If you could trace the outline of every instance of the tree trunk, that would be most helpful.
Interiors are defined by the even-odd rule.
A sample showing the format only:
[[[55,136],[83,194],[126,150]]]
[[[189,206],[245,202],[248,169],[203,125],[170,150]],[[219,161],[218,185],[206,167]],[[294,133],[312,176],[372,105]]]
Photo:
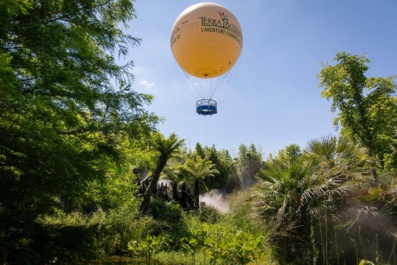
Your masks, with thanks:
[[[374,168],[376,167],[371,165],[371,174],[373,178],[374,182],[374,186],[376,186],[376,188],[379,184],[379,182],[376,168]]]
[[[178,187],[178,182],[172,182],[171,186],[172,188],[173,200],[176,202],[180,201],[179,200]]]
[[[186,208],[187,210],[189,206],[188,203],[188,199],[187,188],[186,183],[183,183],[181,186],[181,196],[179,197],[179,201],[182,208],[186,210]]]
[[[152,176],[152,178],[148,186],[145,191],[143,196],[143,200],[140,207],[140,212],[141,214],[145,214],[147,212],[151,197],[154,192],[155,192],[160,175],[165,166],[167,162],[168,158],[167,156],[163,157],[161,156],[154,172]]]
[[[200,195],[199,188],[199,180],[196,179],[194,183],[194,192],[193,190],[194,196],[193,194],[194,200],[193,205],[193,209],[198,210],[199,208],[199,193]]]
[[[374,182],[374,186],[378,187],[379,183],[376,167],[376,159],[372,154],[372,152],[369,153],[370,158],[369,165],[370,163],[371,170],[371,174]]]

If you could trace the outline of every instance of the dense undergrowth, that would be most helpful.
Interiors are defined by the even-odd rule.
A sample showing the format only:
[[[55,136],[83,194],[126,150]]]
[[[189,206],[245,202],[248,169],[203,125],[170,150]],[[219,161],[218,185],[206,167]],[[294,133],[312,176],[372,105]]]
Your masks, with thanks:
[[[183,212],[178,205],[158,200],[151,205],[150,212],[154,217],[144,217],[146,226],[141,226],[139,238],[127,242],[127,250],[120,256],[98,260],[97,262],[107,264],[119,263],[126,264],[156,264],[160,265],[183,264],[275,264],[270,254],[270,248],[266,245],[265,232],[260,224],[255,221],[254,214],[249,201],[249,193],[242,192],[229,196],[229,203],[232,210],[225,214],[220,214],[217,209],[210,206],[202,206],[198,212]]]
[[[394,202],[397,190],[397,186],[394,180],[393,174],[383,174],[382,186],[376,187],[371,187],[370,182],[361,177],[352,180],[350,185],[354,186],[339,210],[332,214],[327,212],[315,222],[308,223],[306,227],[299,227],[300,236],[290,234],[286,241],[280,233],[289,234],[289,230],[275,231],[272,222],[265,223],[258,217],[253,190],[240,191],[228,196],[230,211],[225,214],[220,214],[215,208],[204,206],[197,212],[184,212],[175,204],[156,201],[151,209],[154,217],[144,217],[146,227],[141,226],[139,238],[127,242],[127,249],[121,256],[99,260],[97,264],[156,264],[160,265],[185,264],[299,264],[373,264],[381,265],[397,264],[397,248],[395,215],[397,207]],[[279,240],[275,240],[274,236],[279,236]]]

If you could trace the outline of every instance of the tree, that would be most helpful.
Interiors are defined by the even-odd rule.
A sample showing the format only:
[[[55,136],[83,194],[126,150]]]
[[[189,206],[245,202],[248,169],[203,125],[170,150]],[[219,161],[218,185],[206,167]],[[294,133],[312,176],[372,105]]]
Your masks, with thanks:
[[[181,172],[182,164],[177,163],[179,164],[175,164],[168,166],[166,166],[163,171],[164,178],[171,181],[172,197],[175,202],[178,202],[179,200],[178,185],[183,181],[183,177]]]
[[[218,171],[214,176],[207,177],[204,181],[206,185],[209,189],[229,189],[232,187],[227,187],[228,182],[230,179],[233,168],[233,161],[230,155],[227,150],[219,150],[221,151],[216,150],[215,146],[210,147],[206,147],[200,151],[196,144],[196,148],[194,154],[198,155],[204,159],[212,161]]]
[[[252,186],[255,181],[255,175],[260,171],[262,164],[262,155],[253,144],[248,147],[242,143],[239,147],[239,158],[238,163],[239,173],[241,177],[241,187],[244,188]]]
[[[240,187],[240,183],[238,178],[235,173],[235,169],[234,162],[230,154],[227,150],[220,150],[218,151],[214,150],[215,152],[213,156],[210,156],[210,160],[214,162],[220,174],[216,174],[208,184],[209,189],[213,188],[222,189],[228,193],[232,192]]]
[[[361,169],[367,157],[365,149],[347,137],[340,133],[339,137],[333,136],[328,136],[309,141],[305,151],[306,154],[317,160],[320,166],[319,170],[323,172],[333,170],[336,174],[345,176],[351,174],[347,172],[352,172]]]
[[[0,2],[0,144],[0,251],[0,263],[49,263],[57,248],[43,250],[42,241],[63,242],[59,228],[39,222],[41,217],[52,215],[60,211],[69,214],[74,211],[80,211],[91,202],[90,195],[95,183],[102,184],[120,177],[122,168],[131,166],[126,161],[125,142],[144,137],[156,125],[157,117],[143,108],[150,103],[153,97],[132,91],[131,86],[134,77],[131,73],[132,60],[125,65],[117,65],[115,56],[127,56],[129,47],[139,44],[139,40],[123,33],[119,26],[124,25],[136,15],[132,0],[66,0],[62,1],[50,0],[6,0]],[[86,237],[79,227],[80,240],[76,240],[75,248],[85,249],[87,254],[95,239]],[[71,253],[59,249],[59,253]]]
[[[322,168],[321,160],[305,152],[300,152],[297,145],[289,145],[285,150],[281,150],[276,158],[270,158],[266,161],[266,165],[260,174],[261,179],[254,188],[254,194],[255,210],[259,217],[266,223],[269,230],[269,242],[273,247],[280,264],[310,264],[315,256],[312,244],[313,237],[310,230],[316,227],[326,215],[331,215],[337,212],[341,200],[350,190],[346,182],[346,178],[342,179],[330,169],[326,170]],[[324,153],[332,153],[336,151],[332,150]]]
[[[143,200],[140,207],[140,211],[143,215],[147,211],[149,206],[151,197],[157,187],[157,184],[161,174],[168,161],[170,158],[179,154],[181,150],[180,149],[184,142],[184,140],[179,140],[176,134],[172,133],[168,138],[164,138],[164,136],[158,132],[153,134],[153,148],[158,154],[157,161],[149,184],[145,191],[144,190]]]
[[[393,132],[395,131],[397,119],[397,107],[396,102],[392,97],[395,91],[394,77],[383,78],[381,77],[366,77],[365,73],[369,68],[368,64],[370,61],[364,56],[352,55],[345,52],[338,52],[334,60],[338,63],[334,65],[325,64],[319,73],[320,85],[323,89],[321,92],[322,97],[332,100],[331,111],[338,112],[333,124],[342,126],[342,130],[346,135],[351,137],[358,141],[361,145],[367,148],[372,176],[376,186],[378,183],[378,177],[376,169],[376,160],[380,161],[383,166],[384,163],[385,153],[389,152],[392,145],[390,138],[394,138]]]
[[[204,179],[209,177],[213,177],[214,175],[219,173],[212,161],[204,159],[197,155],[193,155],[193,157],[188,159],[187,160],[183,168],[183,170],[187,179],[194,183],[193,199],[194,203],[193,208],[198,210],[199,205],[200,185],[204,185]]]
[[[277,156],[277,160],[285,162],[290,161],[292,161],[301,157],[303,153],[302,152],[300,146],[296,144],[293,144],[286,146],[285,149],[279,150]],[[272,160],[271,158],[270,160]]]
[[[393,247],[389,249],[393,244],[389,241],[391,237],[388,235],[390,230],[389,225],[385,223],[389,218],[385,216],[382,209],[387,208],[379,202],[375,204],[370,200],[371,196],[364,196],[361,194],[370,194],[374,191],[381,191],[386,189],[378,187],[374,187],[368,190],[367,185],[361,181],[357,181],[357,171],[362,169],[367,159],[367,153],[363,147],[352,139],[340,134],[338,137],[334,136],[328,136],[309,141],[307,148],[305,150],[305,155],[309,156],[316,160],[319,165],[318,174],[333,176],[333,181],[342,184],[346,189],[351,191],[349,196],[342,201],[334,200],[330,205],[334,209],[329,209],[324,213],[322,222],[314,229],[316,232],[316,241],[321,242],[320,255],[323,259],[318,264],[337,264],[343,261],[347,264],[357,263],[360,254],[357,254],[357,249],[360,249],[367,259],[376,260],[381,263],[385,258],[382,253],[393,253]],[[369,246],[360,242],[372,242],[374,241],[383,242],[377,248],[382,250],[372,254]],[[384,195],[379,195],[378,199],[389,198],[386,191]],[[338,250],[339,246],[343,246],[343,251]],[[377,227],[376,231],[371,227]],[[369,211],[375,211],[370,214]]]

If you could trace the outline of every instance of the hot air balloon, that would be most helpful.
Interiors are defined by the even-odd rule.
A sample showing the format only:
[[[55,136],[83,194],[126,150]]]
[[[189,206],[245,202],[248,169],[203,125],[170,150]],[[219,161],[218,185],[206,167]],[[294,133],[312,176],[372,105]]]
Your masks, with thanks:
[[[203,2],[191,6],[186,9],[177,17],[172,28],[170,43],[172,52],[175,59],[180,68],[189,75],[201,79],[215,79],[227,73],[236,63],[240,55],[243,45],[243,38],[241,28],[239,23],[235,16],[225,7],[215,3],[207,2]],[[203,97],[196,102],[196,112],[201,115],[211,115],[217,113],[217,102],[212,99],[212,92],[210,96]],[[217,89],[212,87],[212,90]]]

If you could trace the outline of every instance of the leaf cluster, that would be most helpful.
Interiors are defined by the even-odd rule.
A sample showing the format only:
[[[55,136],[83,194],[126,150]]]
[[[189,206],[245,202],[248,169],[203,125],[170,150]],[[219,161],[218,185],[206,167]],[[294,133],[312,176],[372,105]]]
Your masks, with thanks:
[[[83,239],[79,242],[89,245],[101,236],[94,224],[64,224],[60,230],[56,223],[41,221],[78,212],[88,215],[100,210],[110,213],[113,209],[128,205],[136,208],[135,192],[137,188],[132,170],[131,157],[132,143],[146,138],[147,134],[153,130],[158,120],[155,115],[146,111],[145,106],[151,103],[152,97],[132,91],[131,86],[134,77],[131,73],[132,61],[123,66],[116,63],[114,54],[127,55],[127,47],[139,44],[139,40],[123,33],[119,26],[134,17],[133,1],[121,0],[56,1],[52,0],[0,1],[0,63],[0,228],[0,238],[1,262],[28,263],[45,263],[49,257],[39,243],[44,237],[59,240],[66,230],[80,231]],[[77,250],[65,241],[64,247]],[[54,248],[54,252],[66,250]],[[25,256],[22,252],[31,253]]]

